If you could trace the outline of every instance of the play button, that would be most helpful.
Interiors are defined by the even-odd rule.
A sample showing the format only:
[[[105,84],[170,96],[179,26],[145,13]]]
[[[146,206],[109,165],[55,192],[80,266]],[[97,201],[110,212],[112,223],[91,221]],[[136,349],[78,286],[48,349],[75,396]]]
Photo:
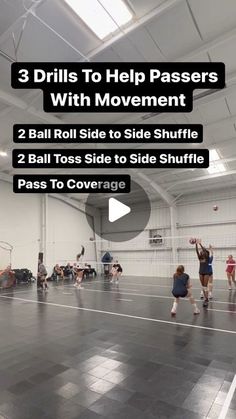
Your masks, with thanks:
[[[111,242],[124,242],[133,239],[145,230],[149,220],[151,211],[151,206],[149,198],[146,192],[137,182],[131,181],[131,188],[130,193],[90,194],[88,197],[86,204],[86,214],[88,223],[97,236],[98,236],[103,240]],[[91,216],[91,209],[95,208],[99,210],[98,217]],[[144,240],[149,238],[149,231],[147,230],[144,235]]]
[[[131,208],[114,198],[110,198],[109,201],[109,215],[108,217],[110,222],[112,222],[112,223],[123,217],[131,212]]]

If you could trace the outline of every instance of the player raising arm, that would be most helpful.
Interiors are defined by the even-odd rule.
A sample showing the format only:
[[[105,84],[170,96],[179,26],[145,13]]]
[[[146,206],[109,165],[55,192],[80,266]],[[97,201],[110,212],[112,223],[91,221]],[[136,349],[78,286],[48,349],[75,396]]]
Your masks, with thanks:
[[[203,307],[207,307],[208,305],[208,292],[209,272],[209,260],[210,254],[208,250],[201,244],[201,240],[197,238],[196,243],[196,251],[199,261],[199,277],[201,284],[204,297]]]

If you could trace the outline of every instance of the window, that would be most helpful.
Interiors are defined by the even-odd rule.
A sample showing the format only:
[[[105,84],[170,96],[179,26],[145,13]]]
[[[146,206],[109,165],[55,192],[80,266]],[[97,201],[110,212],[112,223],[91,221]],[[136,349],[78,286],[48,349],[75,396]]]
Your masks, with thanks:
[[[127,24],[133,17],[131,12],[123,0],[64,0],[71,8],[86,24],[98,37],[102,40],[108,36],[115,32],[121,27]]]

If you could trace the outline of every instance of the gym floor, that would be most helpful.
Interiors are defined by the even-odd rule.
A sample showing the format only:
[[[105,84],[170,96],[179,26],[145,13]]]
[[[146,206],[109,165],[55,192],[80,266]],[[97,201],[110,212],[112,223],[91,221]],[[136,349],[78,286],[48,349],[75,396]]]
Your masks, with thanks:
[[[18,287],[14,290],[0,291],[0,321],[1,329],[0,352],[0,419],[103,419],[133,419],[176,418],[183,419],[218,418],[226,399],[236,372],[235,336],[236,332],[236,291],[227,291],[227,281],[214,281],[214,299],[207,310],[202,309],[200,301],[201,314],[193,317],[189,301],[181,301],[178,314],[174,319],[169,316],[172,302],[170,285],[167,280],[151,278],[127,277],[120,280],[119,286],[110,284],[107,280],[100,279],[84,282],[84,289],[76,290],[70,282],[63,285],[49,284],[49,292],[36,291],[36,285]],[[236,394],[234,394],[226,418],[236,418]],[[193,295],[199,300],[200,287],[197,281],[193,281]]]

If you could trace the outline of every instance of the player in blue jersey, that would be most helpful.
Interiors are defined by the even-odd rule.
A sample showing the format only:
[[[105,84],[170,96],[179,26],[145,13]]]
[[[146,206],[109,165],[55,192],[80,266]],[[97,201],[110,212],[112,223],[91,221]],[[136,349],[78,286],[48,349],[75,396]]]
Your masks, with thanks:
[[[211,245],[209,245],[209,250],[208,248],[209,253],[208,264],[208,273],[209,277],[208,286],[208,298],[211,299],[213,298],[212,294],[213,286],[213,265],[212,267],[213,259],[213,249]],[[204,294],[202,290],[201,292],[201,299],[205,298],[204,297]]]
[[[212,294],[213,286],[213,265],[212,267],[213,259],[213,250],[211,245],[209,245],[209,277],[208,289],[209,295],[209,299],[211,299],[213,298]]]
[[[197,238],[196,245],[196,251],[199,261],[199,277],[202,287],[202,289],[204,296],[203,308],[208,306],[208,292],[209,272],[209,258],[210,254],[208,250],[201,244],[201,240]]]
[[[175,273],[173,277],[173,286],[172,293],[175,298],[171,312],[172,316],[176,315],[180,298],[183,298],[188,297],[191,304],[192,304],[193,308],[193,313],[196,315],[200,313],[200,312],[194,299],[191,292],[191,286],[190,279],[188,274],[184,272],[185,270],[183,265],[179,265],[177,268]]]

